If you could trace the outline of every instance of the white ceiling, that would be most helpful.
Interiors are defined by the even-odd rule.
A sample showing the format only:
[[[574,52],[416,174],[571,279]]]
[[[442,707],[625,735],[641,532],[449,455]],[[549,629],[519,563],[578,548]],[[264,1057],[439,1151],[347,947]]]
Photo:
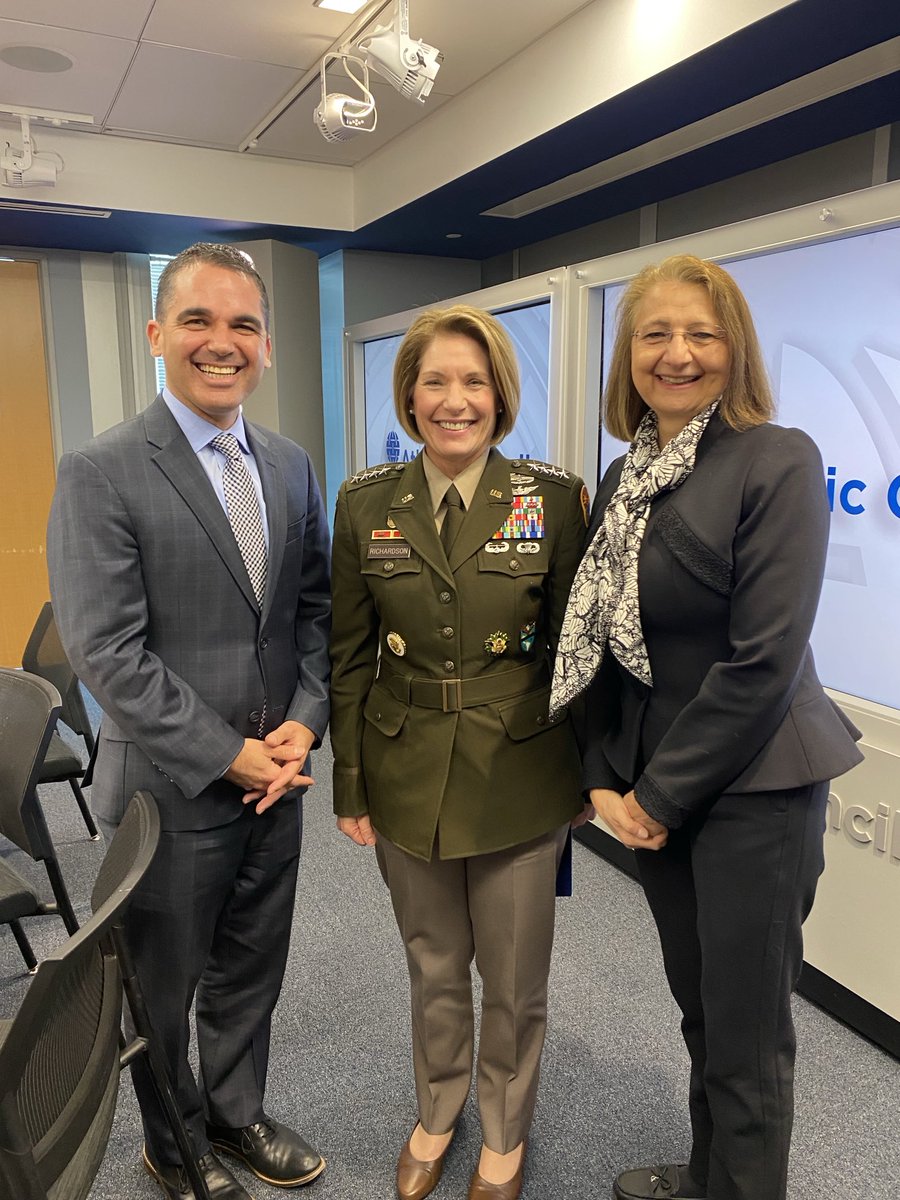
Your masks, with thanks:
[[[900,121],[900,2],[891,0],[704,0],[409,0],[411,35],[439,48],[445,58],[425,105],[409,102],[373,76],[379,127],[346,143],[327,143],[313,126],[322,55],[392,19],[395,0],[371,0],[357,17],[326,12],[303,0],[0,0],[0,145],[19,142],[18,122],[9,108],[90,114],[93,123],[58,127],[39,121],[34,131],[36,149],[61,167],[55,187],[0,185],[0,244],[143,252],[180,249],[194,239],[274,237],[327,252],[346,247],[482,258],[650,204],[655,200],[869,130],[880,130],[871,177],[887,178],[891,124]],[[58,55],[65,70],[40,72],[13,65],[17,50],[40,60]],[[111,212],[108,223],[78,219],[85,208]],[[354,91],[336,66],[329,90]]]
[[[0,61],[0,110],[11,106],[91,114],[98,135],[131,137],[222,150],[242,150],[264,121],[272,120],[249,152],[267,156],[348,166],[359,163],[566,20],[590,0],[515,0],[513,21],[508,3],[497,0],[410,0],[410,34],[442,50],[445,57],[431,94],[423,105],[402,99],[388,84],[374,84],[378,113],[377,131],[340,144],[327,143],[314,128],[312,114],[321,94],[316,74],[321,56],[360,24],[358,18],[314,7],[312,0],[67,0],[0,0],[0,55],[9,47],[34,46],[55,50],[73,60],[70,70],[50,73],[25,70]],[[374,24],[390,21],[393,4],[372,0],[359,15],[374,14]],[[337,69],[332,69],[329,87],[356,94]],[[270,119],[305,81],[309,86],[280,116]]]

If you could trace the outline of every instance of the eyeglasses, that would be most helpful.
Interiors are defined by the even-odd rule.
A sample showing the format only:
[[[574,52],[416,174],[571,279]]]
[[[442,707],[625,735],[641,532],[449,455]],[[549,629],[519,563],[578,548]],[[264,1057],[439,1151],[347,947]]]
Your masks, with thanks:
[[[726,331],[721,327],[697,327],[685,330],[676,330],[658,327],[649,327],[636,330],[632,336],[642,348],[660,348],[671,343],[673,336],[680,335],[691,348],[696,350],[710,347],[727,338]]]

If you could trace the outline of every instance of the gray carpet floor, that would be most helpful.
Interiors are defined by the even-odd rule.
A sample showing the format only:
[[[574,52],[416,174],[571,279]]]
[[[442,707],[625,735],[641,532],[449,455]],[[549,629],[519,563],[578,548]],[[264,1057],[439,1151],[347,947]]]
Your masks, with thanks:
[[[320,1200],[391,1200],[395,1158],[414,1121],[407,982],[400,940],[373,855],[338,835],[330,809],[330,758],[326,748],[315,757],[317,785],[306,801],[304,842],[288,972],[274,1024],[267,1107],[271,1115],[299,1129],[328,1159],[328,1169],[307,1191]],[[687,1152],[686,1057],[678,1031],[678,1015],[664,980],[655,932],[638,884],[577,843],[574,850],[575,896],[560,901],[542,1082],[530,1144],[523,1200],[591,1200],[609,1197],[615,1172],[631,1165],[683,1159]],[[789,1200],[895,1200],[900,1186],[900,1063],[800,998],[794,998],[799,1047]],[[152,1200],[161,1193],[139,1166],[141,1132],[130,1081],[123,1077],[110,1144],[90,1200]],[[43,802],[80,921],[89,914],[88,898],[103,852],[87,835],[67,786],[41,788]],[[470,1097],[435,1198],[462,1198],[481,1143],[477,1110]],[[28,982],[9,930],[0,929],[0,1016],[12,1016]],[[66,936],[58,919],[44,918],[28,923],[38,957]],[[0,839],[0,851],[28,876],[41,881],[40,869]],[[285,1195],[236,1168],[236,1173],[257,1200]]]

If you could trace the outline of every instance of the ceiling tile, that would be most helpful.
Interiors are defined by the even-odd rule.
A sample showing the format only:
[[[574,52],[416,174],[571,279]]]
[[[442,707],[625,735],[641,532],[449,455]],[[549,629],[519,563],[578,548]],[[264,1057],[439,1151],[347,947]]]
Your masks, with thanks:
[[[19,69],[0,62],[0,104],[93,114],[96,124],[102,123],[134,53],[135,44],[127,40],[56,28],[51,30],[46,27],[2,19],[0,23],[0,48],[12,45],[38,45],[64,53],[73,60],[73,67],[68,71],[57,73],[41,73]]]
[[[487,3],[482,0],[410,0],[410,37],[438,48],[444,54],[444,61],[436,78],[432,95],[438,91],[446,95],[456,95],[571,16],[575,11],[586,6],[585,0],[515,0],[514,14],[509,3]],[[390,9],[377,24],[389,24]]]
[[[149,41],[305,69],[314,63],[342,33],[351,19],[345,15],[313,7],[312,0],[256,0],[249,4],[244,0],[192,0],[188,5],[182,0],[157,0],[143,36]]]
[[[202,145],[236,147],[247,133],[297,80],[298,72],[289,68],[214,54],[143,43],[110,116],[110,128],[172,138]]]
[[[116,37],[138,39],[155,0],[44,0],[2,0],[2,17],[31,23],[103,34]]]

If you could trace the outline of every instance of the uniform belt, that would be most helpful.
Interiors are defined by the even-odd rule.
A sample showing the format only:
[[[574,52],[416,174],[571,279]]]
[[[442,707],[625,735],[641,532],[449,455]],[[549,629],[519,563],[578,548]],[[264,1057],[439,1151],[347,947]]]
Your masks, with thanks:
[[[415,706],[451,712],[496,702],[528,693],[549,683],[549,670],[546,662],[529,664],[497,675],[466,678],[429,679],[406,676],[382,661],[378,682],[400,701]]]

